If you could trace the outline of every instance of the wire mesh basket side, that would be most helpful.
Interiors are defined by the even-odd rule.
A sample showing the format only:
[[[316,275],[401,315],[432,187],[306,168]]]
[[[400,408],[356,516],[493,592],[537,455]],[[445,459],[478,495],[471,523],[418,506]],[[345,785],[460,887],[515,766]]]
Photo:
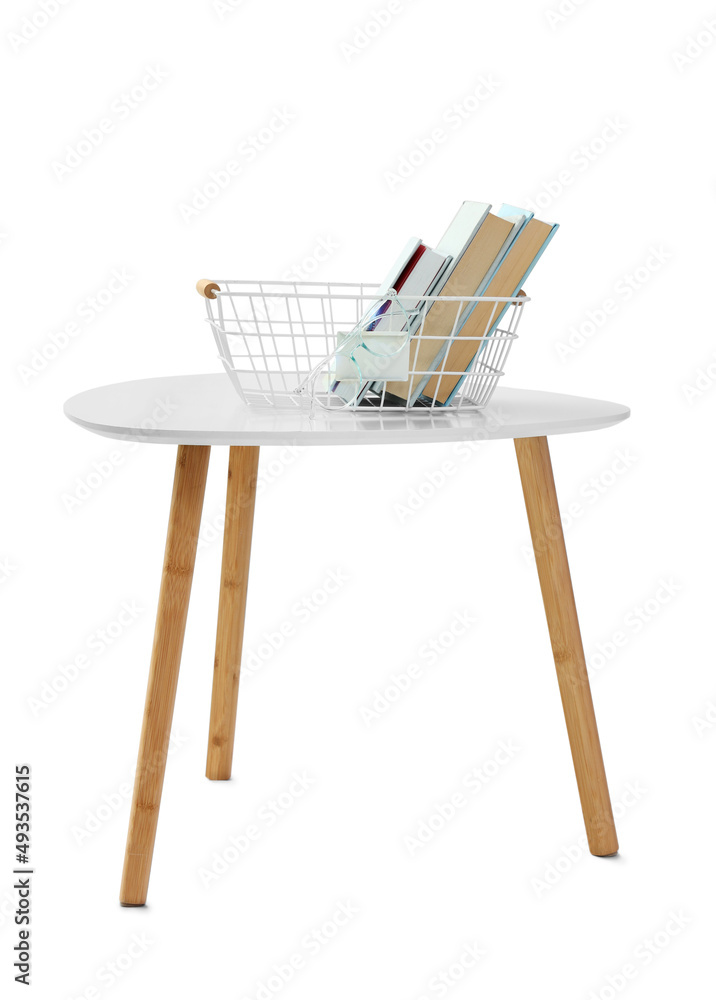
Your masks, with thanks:
[[[250,406],[299,407],[317,403],[328,408],[408,409],[416,405],[433,409],[445,405],[444,395],[451,406],[485,407],[502,375],[527,297],[421,296],[409,300],[393,293],[380,295],[377,283],[268,282],[224,280],[211,284],[217,293],[206,296],[207,316],[223,367],[243,404]],[[437,302],[441,311],[450,310],[449,336],[430,334],[426,319]],[[479,306],[483,333],[465,333],[471,312]],[[435,354],[428,367],[421,358]],[[462,359],[458,368],[454,363],[459,353]]]

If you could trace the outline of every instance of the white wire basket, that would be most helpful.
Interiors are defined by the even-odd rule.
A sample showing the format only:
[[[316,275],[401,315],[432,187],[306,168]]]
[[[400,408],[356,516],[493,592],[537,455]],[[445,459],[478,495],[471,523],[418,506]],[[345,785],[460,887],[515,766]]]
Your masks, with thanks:
[[[320,406],[331,409],[373,408],[379,410],[436,409],[445,406],[483,408],[499,382],[528,297],[440,296],[403,297],[392,290],[385,294],[377,284],[231,280],[201,280],[196,287],[206,301],[207,315],[223,366],[241,401],[248,406],[287,408]]]

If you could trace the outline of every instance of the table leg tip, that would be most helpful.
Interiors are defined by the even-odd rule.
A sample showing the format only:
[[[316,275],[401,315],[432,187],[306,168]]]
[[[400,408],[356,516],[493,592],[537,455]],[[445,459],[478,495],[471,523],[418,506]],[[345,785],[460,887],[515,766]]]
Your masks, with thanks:
[[[615,857],[619,856],[619,850],[618,845],[616,848],[602,849],[590,849],[591,856],[608,858]]]

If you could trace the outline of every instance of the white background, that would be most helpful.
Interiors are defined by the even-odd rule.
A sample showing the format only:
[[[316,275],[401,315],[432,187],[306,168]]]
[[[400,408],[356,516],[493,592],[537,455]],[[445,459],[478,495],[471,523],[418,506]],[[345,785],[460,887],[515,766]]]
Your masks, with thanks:
[[[202,2],[70,1],[43,24],[39,6],[19,1],[3,5],[2,387],[5,476],[2,490],[3,638],[0,982],[20,994],[12,979],[12,778],[16,761],[33,764],[34,995],[40,998],[189,996],[319,998],[579,998],[705,996],[712,987],[714,722],[712,542],[715,344],[705,292],[712,278],[714,32],[714,6],[688,0],[664,16],[644,0],[557,5],[404,1],[385,16],[386,3],[241,3],[227,13]],[[585,855],[581,817],[512,445],[498,441],[466,454],[449,445],[262,452],[245,652],[255,651],[335,569],[349,581],[242,685],[233,781],[212,784],[204,778],[227,451],[214,449],[173,729],[180,745],[169,761],[147,908],[120,909],[117,898],[129,807],[121,795],[131,781],[140,727],[174,460],[172,447],[124,445],[90,436],[62,418],[63,400],[94,385],[140,377],[219,370],[194,284],[199,277],[275,278],[296,267],[321,280],[378,280],[410,235],[434,244],[464,198],[538,205],[537,215],[562,227],[526,287],[531,298],[505,384],[603,397],[632,405],[633,419],[609,431],[553,439],[552,450],[573,576],[622,851],[611,861]],[[425,848],[411,856],[404,841],[504,740],[521,749]],[[368,727],[360,711],[467,608],[477,622],[377,723]],[[304,769],[316,781],[211,888],[203,887],[200,872]],[[180,210],[276,112],[292,119],[228,186],[187,222]],[[345,900],[359,913],[279,991],[259,988]],[[33,701],[82,652],[91,662],[48,706],[32,712]],[[70,171],[55,166],[106,117],[113,129]],[[454,472],[410,517],[399,510],[446,460]],[[143,611],[98,653],[96,632],[115,620],[125,601]],[[150,67],[165,78],[127,113],[113,102],[140,85]],[[132,277],[100,314],[86,302],[107,286],[114,268]],[[115,470],[78,505],[68,501],[99,463]],[[485,953],[476,967],[458,965],[468,943]],[[415,153],[436,128],[445,136],[429,156]],[[124,960],[134,934],[149,942],[138,958]],[[324,263],[311,259],[319,239],[336,246]],[[78,843],[78,831],[100,810],[100,828]],[[60,349],[47,348],[72,321],[76,334]],[[602,323],[599,311],[610,297],[619,307]],[[620,629],[629,641],[614,653],[609,640]],[[494,92],[471,101],[482,77]],[[442,993],[432,977],[452,968]],[[662,942],[647,963],[644,940]],[[416,165],[391,178],[411,152]],[[113,981],[109,962],[129,967]]]

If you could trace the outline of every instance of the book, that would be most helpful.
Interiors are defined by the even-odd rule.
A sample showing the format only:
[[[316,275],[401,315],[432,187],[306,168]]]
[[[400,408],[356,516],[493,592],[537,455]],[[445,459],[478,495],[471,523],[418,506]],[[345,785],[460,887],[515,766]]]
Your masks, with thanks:
[[[426,294],[423,285],[425,281],[431,282],[435,279],[430,277],[430,269],[432,265],[427,262],[415,273],[419,263],[428,249],[422,242],[396,280],[391,284],[384,283],[379,287],[378,295],[387,295],[389,291],[406,294],[406,289],[413,288],[421,288],[415,294],[419,295]],[[382,329],[397,332],[401,331],[406,325],[405,311],[391,298],[387,298],[375,312],[381,317],[375,322],[363,327],[367,333]]]
[[[371,339],[371,348],[360,344],[351,350],[351,356],[358,368],[349,363],[341,364],[337,379],[332,386],[332,391],[346,402],[360,402],[375,378],[393,377],[394,372],[407,375],[408,365],[408,339],[407,329],[409,322],[401,306],[389,299],[375,311],[375,321],[369,316],[367,325],[363,319],[362,339]],[[408,310],[419,307],[421,297],[429,293],[451,259],[444,254],[420,244],[419,248],[415,251],[393,286],[405,296]],[[399,341],[396,348],[396,340],[402,334],[405,340],[405,350],[401,352]],[[346,335],[346,340],[352,340],[356,335],[352,332]],[[351,377],[346,368],[354,368],[354,373]],[[361,386],[356,387],[359,370]],[[388,287],[380,294],[386,294]]]
[[[545,223],[533,218],[522,227],[489,283],[481,294],[497,297],[515,297],[520,290],[522,285],[558,229],[558,224]],[[448,348],[444,366],[445,371],[465,372],[477,354],[476,341],[460,339],[466,337],[486,337],[491,335],[497,327],[509,304],[502,306],[493,302],[479,302],[474,308]],[[449,403],[465,376],[458,374],[446,374],[436,373],[431,376],[422,393],[423,398],[444,405]]]
[[[385,298],[391,290],[399,292],[427,248],[421,240],[408,240],[402,254],[394,264],[389,275],[383,282],[376,294],[376,299],[383,299],[379,306],[374,306],[368,318],[376,317],[374,322],[367,322],[364,317],[361,321],[361,326],[369,332],[377,329],[381,323],[381,317],[390,310],[391,299]],[[411,252],[411,248],[416,242],[417,246]]]
[[[376,294],[376,299],[383,299],[392,289],[399,290],[427,247],[419,238],[411,238],[391,268]],[[373,310],[373,315],[380,316],[389,309],[390,301],[386,300]],[[372,330],[375,326],[369,326],[368,329]]]
[[[510,204],[503,203],[496,214],[503,218],[511,218],[515,219],[524,216],[526,221],[530,221],[534,216],[534,213],[530,210],[514,206]]]
[[[437,251],[452,257],[451,271],[458,264],[462,256],[487,216],[492,206],[490,204],[470,201],[463,202],[451,223],[436,247]]]
[[[426,373],[401,383],[397,381],[386,382],[385,392],[413,406],[431,379],[431,374],[441,363],[447,349],[448,342],[465,323],[474,306],[473,303],[461,303],[446,300],[442,303],[438,297],[426,312],[424,319],[411,343],[409,371]],[[519,223],[488,212],[481,225],[470,241],[439,292],[440,296],[472,296],[480,294],[485,281],[494,270]]]
[[[499,217],[507,220],[513,223],[513,230],[504,244],[500,254],[486,276],[483,283],[485,288],[494,275],[502,260],[524,225],[534,217],[534,213],[526,209],[522,209],[508,204],[503,203],[495,214]]]
[[[447,266],[428,294],[438,294],[447,282],[487,216],[491,208],[490,204],[471,201],[464,201],[442,237],[436,247],[436,251],[444,254],[450,258]],[[370,388],[377,393],[383,393],[383,382],[375,382]]]
[[[425,247],[425,245],[420,238],[410,238],[398,257],[388,272],[385,279],[379,288],[376,297],[380,298],[386,295],[400,281],[401,277],[413,260],[416,254],[420,255]]]
[[[425,244],[418,238],[413,237],[409,239],[398,257],[388,272],[386,277],[376,293],[376,299],[381,300],[386,296],[391,289],[401,287],[405,279],[422,255],[426,248]],[[355,382],[350,382],[355,370],[355,366],[349,363],[342,363],[339,358],[336,363],[336,377],[331,386],[331,391],[337,394],[348,403],[355,392]],[[388,308],[391,300],[385,299],[380,305],[374,306],[368,319],[381,316]],[[342,380],[347,380],[351,383],[339,389]],[[370,330],[374,330],[376,323],[366,326]]]
[[[476,296],[484,294],[484,290],[492,279],[510,247],[524,225],[534,217],[534,213],[530,210],[518,208],[504,202],[495,214],[499,217],[512,223],[513,227],[495,260],[475,292]],[[447,345],[445,345],[433,365],[433,370],[439,369]],[[462,312],[460,326],[464,323],[474,305]],[[478,354],[482,352],[486,346],[484,340],[479,346]],[[413,393],[412,406],[419,398],[419,394]],[[422,388],[427,384],[428,379],[424,378],[421,382]],[[500,316],[504,314],[502,310]]]

